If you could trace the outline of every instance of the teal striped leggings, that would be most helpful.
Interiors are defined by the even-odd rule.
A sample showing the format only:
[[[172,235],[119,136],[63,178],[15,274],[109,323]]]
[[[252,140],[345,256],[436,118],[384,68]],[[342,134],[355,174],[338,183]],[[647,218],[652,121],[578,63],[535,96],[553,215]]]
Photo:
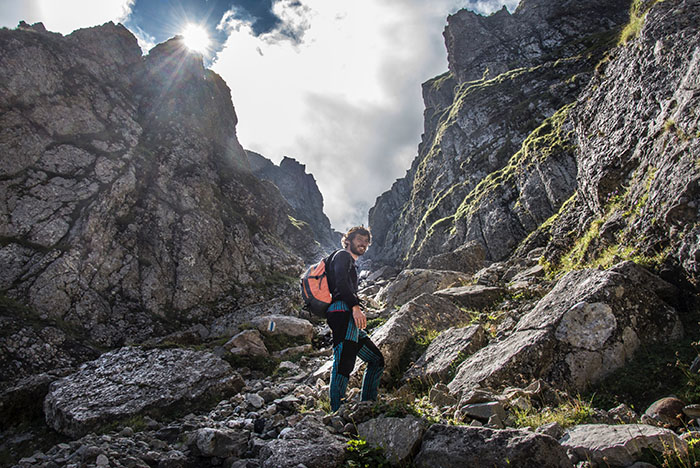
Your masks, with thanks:
[[[334,361],[329,387],[331,410],[336,411],[344,400],[349,378],[358,356],[368,364],[363,377],[361,395],[361,401],[376,400],[381,376],[384,368],[384,359],[382,353],[371,340],[364,330],[359,330],[355,324],[348,306],[343,301],[335,301],[329,308],[327,314],[327,321],[333,333]]]

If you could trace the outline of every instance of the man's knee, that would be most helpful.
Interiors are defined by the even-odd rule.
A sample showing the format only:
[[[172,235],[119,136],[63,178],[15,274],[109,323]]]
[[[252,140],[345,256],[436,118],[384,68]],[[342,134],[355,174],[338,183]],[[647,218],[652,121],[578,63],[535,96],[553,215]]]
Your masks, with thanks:
[[[385,366],[385,362],[383,354],[380,352],[379,354],[377,366],[382,368],[382,370]]]
[[[337,369],[339,374],[349,377],[352,372],[354,368],[358,350],[358,346],[356,342],[345,340],[343,343],[343,347],[340,356]]]

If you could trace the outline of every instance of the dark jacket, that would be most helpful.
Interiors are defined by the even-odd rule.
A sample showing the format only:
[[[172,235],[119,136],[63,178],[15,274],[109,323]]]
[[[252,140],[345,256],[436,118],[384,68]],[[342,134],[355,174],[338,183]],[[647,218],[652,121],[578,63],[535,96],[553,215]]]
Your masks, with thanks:
[[[333,302],[340,300],[344,302],[351,308],[356,305],[361,304],[358,295],[358,277],[354,259],[350,253],[345,250],[339,250],[331,256],[331,263],[327,268],[330,272],[328,280]]]

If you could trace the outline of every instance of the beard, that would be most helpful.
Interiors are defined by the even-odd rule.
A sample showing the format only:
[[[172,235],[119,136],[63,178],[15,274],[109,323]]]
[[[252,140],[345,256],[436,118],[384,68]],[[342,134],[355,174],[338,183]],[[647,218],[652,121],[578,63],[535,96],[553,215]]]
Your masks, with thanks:
[[[364,254],[366,250],[366,248],[356,246],[351,243],[350,245],[350,249],[353,254],[360,256]]]

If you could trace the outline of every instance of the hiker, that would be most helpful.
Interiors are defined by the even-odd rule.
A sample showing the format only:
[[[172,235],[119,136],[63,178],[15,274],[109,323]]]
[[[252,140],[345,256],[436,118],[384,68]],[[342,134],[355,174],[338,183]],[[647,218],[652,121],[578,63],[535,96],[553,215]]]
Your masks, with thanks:
[[[370,339],[365,330],[367,321],[358,297],[358,279],[355,261],[358,257],[364,254],[371,241],[371,235],[368,229],[358,226],[350,229],[343,237],[341,242],[344,249],[336,252],[331,258],[328,279],[329,287],[332,294],[332,302],[326,313],[327,322],[332,331],[333,339],[334,359],[329,389],[331,409],[337,411],[344,399],[350,375],[354,367],[357,355],[368,364],[363,377],[361,396],[361,401],[376,400],[380,380],[384,367],[384,358],[381,352]]]

